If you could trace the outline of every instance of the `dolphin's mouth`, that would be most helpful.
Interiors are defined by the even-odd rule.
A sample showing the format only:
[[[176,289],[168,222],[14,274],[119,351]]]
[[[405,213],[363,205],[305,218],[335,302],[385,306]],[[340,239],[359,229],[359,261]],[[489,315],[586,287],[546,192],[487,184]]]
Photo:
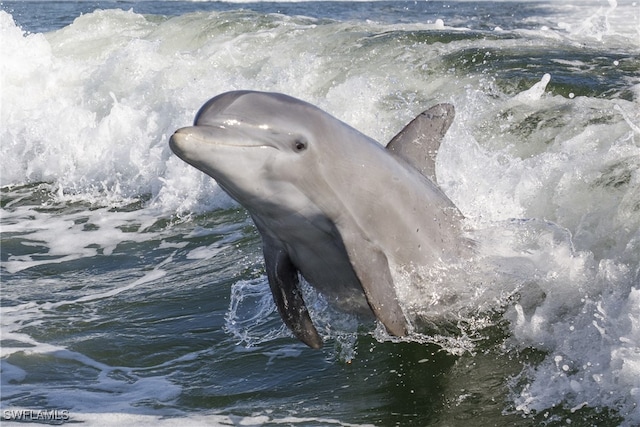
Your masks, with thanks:
[[[181,144],[185,144],[194,143],[200,145],[208,145],[241,148],[270,148],[279,149],[276,145],[267,142],[257,141],[249,136],[242,135],[244,132],[238,129],[230,129],[222,124],[219,125],[212,125],[187,127],[179,129],[174,133],[170,139],[170,147],[177,155],[175,147],[179,149]],[[238,135],[231,139],[228,134]]]

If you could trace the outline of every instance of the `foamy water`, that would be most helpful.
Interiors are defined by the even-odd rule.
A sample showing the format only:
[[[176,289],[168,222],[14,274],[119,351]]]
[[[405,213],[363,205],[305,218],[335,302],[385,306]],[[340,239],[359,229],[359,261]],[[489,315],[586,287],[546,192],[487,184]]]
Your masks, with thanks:
[[[70,408],[73,419],[95,424],[170,422],[172,416],[191,423],[387,424],[398,420],[385,412],[425,412],[412,418],[419,425],[456,425],[462,415],[476,414],[478,422],[565,425],[585,419],[593,425],[640,425],[640,7],[636,2],[437,3],[438,8],[408,4],[365,9],[309,4],[305,13],[284,11],[220,10],[176,2],[169,17],[146,1],[144,14],[106,4],[49,33],[28,32],[16,25],[11,14],[0,10],[0,130],[2,173],[2,408]],[[457,115],[437,158],[438,182],[466,217],[469,235],[479,243],[474,263],[422,270],[419,281],[401,281],[399,292],[408,313],[430,326],[397,344],[380,329],[332,310],[321,297],[306,289],[313,317],[329,344],[321,353],[309,351],[291,338],[275,313],[262,267],[259,240],[246,215],[206,176],[171,154],[167,139],[178,128],[190,124],[197,109],[210,97],[235,88],[284,92],[315,104],[384,144],[416,114],[438,102],[454,103]],[[379,397],[388,393],[419,400],[409,409]],[[414,378],[425,373],[427,359],[437,360],[434,384]],[[356,395],[374,404],[370,417]],[[425,354],[412,363],[411,354]]]

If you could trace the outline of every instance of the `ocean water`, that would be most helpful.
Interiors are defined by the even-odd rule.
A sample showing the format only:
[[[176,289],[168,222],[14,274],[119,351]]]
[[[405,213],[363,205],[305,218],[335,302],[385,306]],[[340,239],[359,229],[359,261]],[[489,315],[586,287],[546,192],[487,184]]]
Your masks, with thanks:
[[[636,426],[640,425],[640,1],[568,1],[268,2],[94,1],[4,1],[0,3],[1,300],[1,421],[83,422],[87,425],[195,425]],[[176,129],[190,124],[198,108],[209,98],[233,89],[277,90],[311,102],[384,144],[419,112],[440,101],[455,104],[456,118],[437,156],[439,185],[465,215],[469,235],[477,242],[478,254],[471,265],[425,270],[421,279],[397,283],[404,309],[428,319],[429,326],[402,340],[387,336],[379,325],[365,323],[335,310],[310,288],[304,295],[326,343],[322,350],[310,350],[287,332],[274,308],[263,267],[260,239],[247,213],[220,190],[214,181],[171,154],[167,140]]]

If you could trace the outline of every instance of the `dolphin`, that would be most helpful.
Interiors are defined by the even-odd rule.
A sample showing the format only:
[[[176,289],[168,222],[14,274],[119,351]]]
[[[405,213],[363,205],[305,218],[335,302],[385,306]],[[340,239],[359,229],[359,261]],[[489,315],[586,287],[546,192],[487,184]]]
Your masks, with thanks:
[[[300,275],[327,298],[329,302],[341,311],[377,318],[392,336],[406,336],[411,327],[398,300],[394,284],[394,271],[456,260],[468,254],[469,242],[464,238],[461,223],[463,216],[435,182],[435,157],[442,138],[454,118],[453,105],[440,104],[424,112],[411,122],[385,147],[315,106],[284,94],[250,91],[232,91],[216,96],[204,104],[196,115],[193,126],[178,129],[170,139],[170,148],[178,157],[215,179],[221,188],[248,210],[262,238],[266,272],[275,303],[284,322],[297,338],[312,348],[319,348],[324,344],[310,317],[299,285]]]

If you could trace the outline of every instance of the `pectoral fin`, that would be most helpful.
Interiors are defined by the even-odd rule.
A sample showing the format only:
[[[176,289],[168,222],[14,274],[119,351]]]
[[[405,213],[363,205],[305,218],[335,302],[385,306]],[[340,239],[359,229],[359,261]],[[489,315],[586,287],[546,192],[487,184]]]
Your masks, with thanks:
[[[287,327],[292,331],[297,338],[312,348],[317,349],[322,348],[323,342],[312,322],[299,287],[298,270],[293,264],[286,250],[278,245],[267,242],[263,242],[263,247],[266,269],[269,283],[275,303],[282,319]]]
[[[382,323],[390,334],[396,336],[405,336],[408,332],[407,322],[397,297],[387,257],[377,246],[363,238],[352,234],[343,239],[352,266],[357,276],[360,281],[369,305],[377,319]]]

